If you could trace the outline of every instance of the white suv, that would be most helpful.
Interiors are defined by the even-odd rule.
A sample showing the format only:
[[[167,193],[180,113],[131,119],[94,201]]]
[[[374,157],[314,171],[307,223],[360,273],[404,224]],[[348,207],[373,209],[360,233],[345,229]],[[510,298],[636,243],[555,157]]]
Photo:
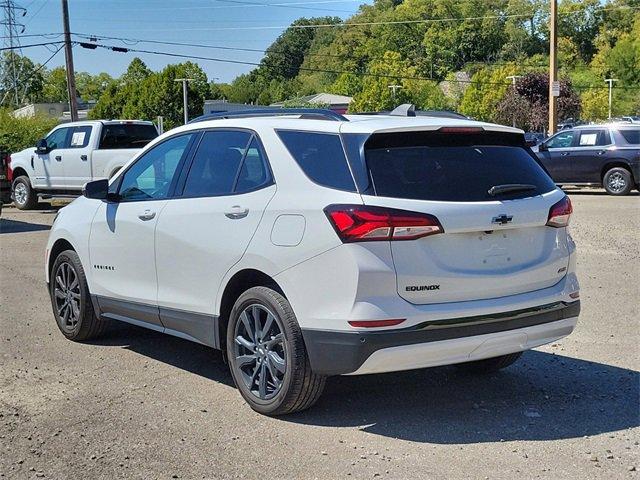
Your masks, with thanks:
[[[580,308],[574,244],[566,228],[572,211],[570,200],[554,184],[525,143],[522,130],[455,118],[380,116],[341,116],[330,111],[283,110],[278,113],[258,112],[212,117],[172,130],[151,143],[112,179],[87,183],[82,197],[61,210],[52,228],[46,251],[46,275],[57,325],[67,338],[81,342],[99,335],[108,319],[120,320],[225,350],[236,385],[252,408],[269,416],[309,408],[320,397],[327,375],[380,373],[458,363],[473,371],[490,371],[511,365],[523,351],[562,338],[574,330]]]

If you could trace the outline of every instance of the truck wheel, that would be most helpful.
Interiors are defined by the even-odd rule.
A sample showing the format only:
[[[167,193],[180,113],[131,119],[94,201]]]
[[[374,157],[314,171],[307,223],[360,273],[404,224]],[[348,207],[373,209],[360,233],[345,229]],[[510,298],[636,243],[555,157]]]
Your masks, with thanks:
[[[30,181],[27,176],[20,176],[15,179],[12,185],[13,197],[14,203],[18,209],[25,210],[34,209],[38,203],[36,192],[32,189]]]
[[[458,364],[456,366],[461,370],[467,373],[478,374],[482,374],[491,373],[507,367],[516,362],[521,356],[523,352],[518,352],[514,353],[476,361]]]
[[[603,185],[608,194],[621,196],[629,194],[633,185],[630,172],[626,169],[621,167],[614,167],[606,172],[603,179]]]
[[[59,328],[65,337],[74,341],[85,341],[98,337],[103,331],[107,322],[98,318],[94,311],[84,271],[79,257],[74,250],[66,250],[59,254],[54,263],[51,273],[49,285],[54,315]]]
[[[271,288],[263,287],[253,287],[242,294],[236,302],[230,315],[227,331],[227,355],[233,379],[240,392],[252,409],[266,415],[278,415],[291,413],[307,409],[317,401],[324,389],[326,377],[314,373],[311,369],[300,327],[291,306],[285,297]]]

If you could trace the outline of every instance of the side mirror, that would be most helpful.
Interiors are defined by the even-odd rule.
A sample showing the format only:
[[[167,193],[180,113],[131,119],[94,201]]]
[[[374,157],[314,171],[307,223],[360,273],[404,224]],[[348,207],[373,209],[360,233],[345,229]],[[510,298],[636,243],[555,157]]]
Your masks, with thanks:
[[[538,151],[548,151],[548,146],[543,141],[538,147]]]
[[[36,152],[39,154],[46,154],[50,152],[46,139],[41,139],[37,141],[36,146]]]
[[[108,200],[112,194],[109,194],[109,184],[107,179],[100,179],[102,180],[97,180],[86,183],[83,188],[82,191],[83,196],[92,199],[104,200]]]

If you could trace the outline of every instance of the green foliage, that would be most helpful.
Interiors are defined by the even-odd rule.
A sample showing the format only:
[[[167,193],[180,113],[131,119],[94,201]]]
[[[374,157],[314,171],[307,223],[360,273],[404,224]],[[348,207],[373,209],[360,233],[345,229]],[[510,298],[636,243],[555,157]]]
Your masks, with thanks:
[[[43,74],[31,60],[12,51],[4,51],[0,57],[0,105],[8,105],[12,108],[19,108],[21,105],[16,104],[15,85],[13,81],[14,76],[17,77],[18,100],[26,96],[26,99],[31,101],[36,98],[43,87]]]
[[[163,116],[165,128],[170,129],[183,123],[183,98],[182,83],[174,81],[179,78],[189,78],[193,80],[189,82],[188,109],[190,118],[201,115],[204,103],[210,92],[208,80],[203,70],[196,64],[189,62],[168,66],[160,72],[151,73],[139,59],[134,59],[126,74],[129,81],[119,84],[113,83],[108,86],[100,98],[96,106],[91,113],[91,118],[123,118],[149,120],[154,121],[157,116]]]
[[[41,138],[56,125],[57,121],[46,117],[22,118],[16,118],[11,115],[11,111],[6,109],[0,109],[0,152],[16,152],[35,145],[36,141]]]

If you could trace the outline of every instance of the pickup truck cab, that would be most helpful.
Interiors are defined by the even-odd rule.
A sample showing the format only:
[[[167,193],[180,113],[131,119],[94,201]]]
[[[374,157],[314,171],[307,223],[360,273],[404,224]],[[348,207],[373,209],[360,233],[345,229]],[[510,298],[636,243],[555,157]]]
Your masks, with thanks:
[[[601,186],[611,195],[628,195],[632,189],[640,187],[640,126],[629,124],[606,124],[604,125],[584,125],[560,131],[533,149],[555,182],[560,185]]]
[[[153,123],[142,121],[118,120],[114,121],[87,121],[62,124],[56,127],[43,139],[39,140],[35,146],[10,155],[10,179],[12,183],[12,197],[17,208],[28,209],[36,207],[38,196],[57,196],[80,195],[84,184],[97,179],[110,178],[148,143],[159,135]]]

